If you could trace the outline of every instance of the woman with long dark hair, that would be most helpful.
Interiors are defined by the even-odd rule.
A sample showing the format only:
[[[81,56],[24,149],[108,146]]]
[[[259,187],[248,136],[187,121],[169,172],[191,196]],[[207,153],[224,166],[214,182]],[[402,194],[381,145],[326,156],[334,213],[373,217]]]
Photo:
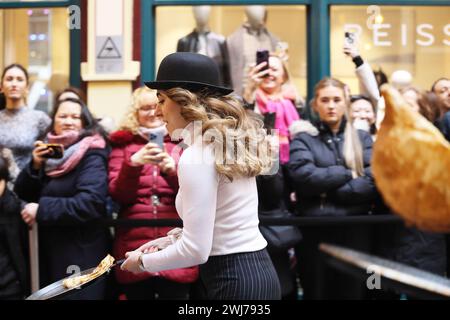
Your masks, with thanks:
[[[44,142],[62,146],[64,150],[60,159],[51,158],[52,149],[41,141],[36,141],[32,159],[17,178],[15,190],[19,197],[29,202],[22,212],[22,218],[30,226],[37,222],[39,223],[40,272],[41,286],[45,286],[68,276],[75,272],[94,267],[106,256],[110,249],[109,234],[106,228],[98,225],[98,221],[106,216],[106,201],[108,190],[108,175],[107,170],[109,150],[104,133],[84,103],[75,99],[69,99],[58,103],[53,111],[51,128]],[[70,298],[77,299],[103,299],[105,295],[105,282],[78,292]]]

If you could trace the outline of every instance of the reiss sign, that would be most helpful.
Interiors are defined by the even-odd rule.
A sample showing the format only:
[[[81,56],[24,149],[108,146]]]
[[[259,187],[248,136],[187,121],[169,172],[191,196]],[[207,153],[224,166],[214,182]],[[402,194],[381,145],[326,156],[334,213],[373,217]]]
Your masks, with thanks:
[[[414,38],[417,45],[425,47],[437,44],[436,37],[437,32],[442,32],[445,36],[442,42],[445,46],[450,46],[450,24],[445,25],[442,30],[438,30],[431,24],[426,23],[422,24],[418,24],[415,28],[416,37]],[[390,47],[393,43],[393,39],[388,36],[393,27],[391,24],[373,24],[370,29],[371,29],[373,40],[373,45],[380,47]],[[408,46],[408,34],[410,31],[407,24],[400,24],[400,40],[402,46]],[[354,32],[359,39],[363,32],[362,26],[358,24],[344,24],[344,32]]]

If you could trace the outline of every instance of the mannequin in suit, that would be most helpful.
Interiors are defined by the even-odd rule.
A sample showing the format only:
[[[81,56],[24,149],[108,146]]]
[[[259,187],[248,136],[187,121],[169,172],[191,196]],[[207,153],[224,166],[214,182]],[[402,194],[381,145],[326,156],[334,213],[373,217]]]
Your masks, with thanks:
[[[225,86],[231,87],[230,74],[229,75],[228,59],[225,41],[225,37],[210,31],[209,26],[209,21],[211,10],[211,6],[193,6],[193,12],[194,18],[196,22],[196,26],[193,32],[182,38],[178,41],[177,52],[192,52],[202,54],[211,57],[218,65],[221,72],[222,84]]]
[[[244,84],[244,80],[247,74],[249,66],[256,62],[256,50],[268,50],[273,53],[277,46],[279,39],[268,31],[266,27],[267,12],[265,6],[258,5],[246,6],[245,12],[247,21],[226,39],[227,47],[230,64],[230,72],[232,84],[236,94],[242,95]]]

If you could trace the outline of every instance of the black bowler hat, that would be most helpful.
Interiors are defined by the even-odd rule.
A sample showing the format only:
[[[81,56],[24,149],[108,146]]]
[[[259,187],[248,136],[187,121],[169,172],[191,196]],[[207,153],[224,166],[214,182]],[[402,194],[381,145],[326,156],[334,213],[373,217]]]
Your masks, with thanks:
[[[162,90],[166,90],[177,87],[189,90],[193,92],[197,92],[205,90],[214,94],[227,95],[234,91],[232,89],[221,86],[219,69],[215,61],[207,56],[199,54],[186,52],[178,52],[169,55],[164,58],[160,65],[157,76],[156,81],[145,82],[145,85],[153,89]]]

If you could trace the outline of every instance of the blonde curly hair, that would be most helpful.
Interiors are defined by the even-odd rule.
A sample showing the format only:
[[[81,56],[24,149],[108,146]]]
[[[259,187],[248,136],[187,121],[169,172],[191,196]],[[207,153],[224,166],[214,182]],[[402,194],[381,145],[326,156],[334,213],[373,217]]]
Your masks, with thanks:
[[[263,128],[263,122],[259,119],[250,116],[246,111],[240,101],[231,96],[216,96],[204,92],[196,93],[180,88],[173,88],[163,92],[167,97],[182,106],[181,111],[182,117],[188,122],[200,121],[202,125],[202,136],[205,143],[214,145],[216,170],[231,181],[235,178],[255,177],[272,169],[273,159],[277,158],[278,154],[274,155],[266,132]]]
[[[144,86],[137,89],[133,92],[131,104],[128,109],[126,114],[120,125],[119,130],[124,130],[129,131],[136,135],[139,131],[138,113],[141,105],[142,99],[143,94],[155,94],[155,99],[157,102],[157,91]]]

